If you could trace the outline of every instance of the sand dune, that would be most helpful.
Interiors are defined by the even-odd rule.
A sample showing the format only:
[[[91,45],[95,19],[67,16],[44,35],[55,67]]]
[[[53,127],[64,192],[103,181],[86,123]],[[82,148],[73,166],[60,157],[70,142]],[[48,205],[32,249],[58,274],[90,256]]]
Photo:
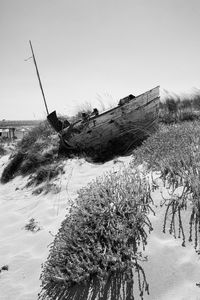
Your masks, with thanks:
[[[60,193],[34,196],[31,189],[23,189],[27,179],[19,177],[10,182],[5,185],[0,185],[0,268],[5,265],[8,265],[9,270],[3,270],[0,274],[0,300],[36,300],[40,289],[40,282],[41,264],[44,263],[48,255],[50,245],[54,238],[66,213],[70,203],[76,196],[77,190],[84,186],[89,182],[105,172],[113,168],[117,169],[132,158],[126,157],[115,163],[111,161],[101,165],[94,165],[78,159],[68,160],[65,167],[65,174],[56,180],[55,183],[61,189]],[[148,261],[143,264],[144,269],[150,286],[150,296],[145,295],[145,299],[154,300],[164,300],[171,299],[175,300],[188,299],[200,299],[200,290],[195,283],[200,281],[200,261],[191,244],[185,248],[181,247],[181,241],[175,239],[168,234],[162,234],[162,222],[163,210],[157,207],[156,216],[151,216],[154,230],[149,237],[148,245],[145,252],[148,256]],[[41,229],[35,233],[25,230],[25,226],[31,218],[35,219]],[[5,156],[0,159],[0,169],[2,170],[4,164],[8,160],[8,156]],[[159,202],[160,191],[153,192],[153,198]]]

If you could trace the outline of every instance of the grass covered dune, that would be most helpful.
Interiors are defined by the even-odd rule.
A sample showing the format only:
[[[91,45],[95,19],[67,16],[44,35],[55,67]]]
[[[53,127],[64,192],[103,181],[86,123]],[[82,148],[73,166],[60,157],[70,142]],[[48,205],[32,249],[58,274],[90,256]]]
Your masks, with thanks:
[[[129,166],[118,173],[110,173],[96,180],[80,191],[70,213],[64,220],[51,248],[47,261],[44,265],[41,277],[42,283],[42,289],[39,299],[134,299],[143,298],[145,293],[149,293],[148,280],[145,276],[145,270],[140,266],[140,261],[145,259],[144,250],[145,246],[148,242],[148,234],[153,229],[148,217],[150,212],[154,209],[151,197],[152,188],[147,176],[143,177],[141,172],[135,170],[142,162],[148,172],[159,171],[160,177],[169,192],[169,196],[166,200],[164,197],[160,203],[164,210],[163,228],[159,229],[164,232],[168,231],[176,238],[182,238],[182,246],[186,246],[188,242],[193,242],[194,247],[199,255],[200,243],[200,186],[199,182],[200,154],[199,150],[200,144],[200,121],[192,121],[169,125],[161,125],[159,131],[147,139],[142,146],[133,152],[133,160]],[[182,216],[185,210],[189,211],[187,224],[183,223]],[[157,185],[152,181],[154,189]]]
[[[17,143],[15,150],[11,155],[9,162],[2,172],[1,179],[1,183],[5,184],[14,178],[19,175],[24,176],[29,176],[27,186],[31,186],[36,187],[44,182],[49,184],[45,184],[46,192],[51,189],[51,184],[52,180],[60,174],[63,170],[63,166],[62,155],[59,155],[59,150],[60,144],[59,137],[55,133],[50,126],[46,120],[34,128],[29,132],[25,135],[23,139]],[[38,189],[38,193],[43,191],[45,189],[42,188]]]
[[[141,147],[134,151],[134,164],[145,162],[148,169],[151,170],[160,172],[160,177],[170,192],[170,197],[167,199],[163,199],[162,204],[166,209],[165,217],[163,227],[163,232],[166,232],[167,220],[169,223],[169,233],[174,235],[174,237],[182,237],[182,245],[185,246],[187,240],[190,242],[194,241],[194,246],[198,255],[200,252],[200,121],[195,121],[160,127],[160,131],[145,141]],[[182,221],[182,215],[186,209],[190,211],[190,219],[188,220],[189,228],[189,236],[186,238],[185,231],[185,225]]]

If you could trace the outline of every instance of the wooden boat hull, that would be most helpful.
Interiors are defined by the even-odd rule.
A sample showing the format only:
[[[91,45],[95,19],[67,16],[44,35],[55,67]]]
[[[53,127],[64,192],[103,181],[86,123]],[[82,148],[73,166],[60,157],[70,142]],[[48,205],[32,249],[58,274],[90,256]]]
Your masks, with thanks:
[[[85,122],[78,122],[74,125],[69,127],[61,132],[61,136],[66,148],[84,152],[95,152],[99,153],[111,150],[112,151],[121,152],[126,151],[143,140],[157,129],[158,123],[157,121],[158,117],[159,91],[159,86],[153,89],[129,101],[129,102],[105,112]]]

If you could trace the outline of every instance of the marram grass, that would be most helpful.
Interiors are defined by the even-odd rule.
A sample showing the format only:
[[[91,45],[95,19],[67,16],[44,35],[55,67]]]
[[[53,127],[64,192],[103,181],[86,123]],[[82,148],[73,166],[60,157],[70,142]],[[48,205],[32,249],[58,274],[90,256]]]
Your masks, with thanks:
[[[137,149],[134,153],[134,157],[133,164],[144,162],[146,162],[147,168],[155,171],[160,171],[160,177],[169,192],[169,196],[165,199],[164,197],[161,204],[165,209],[165,215],[163,223],[163,232],[169,231],[175,238],[182,238],[182,246],[185,246],[187,241],[192,242],[198,254],[200,254],[200,121],[195,121],[193,122],[187,122],[180,124],[162,127],[164,128],[144,142],[141,148]],[[183,215],[189,219],[183,221]],[[183,213],[187,210],[187,214]]]
[[[181,97],[177,95],[173,94],[175,96],[169,95],[160,101],[159,110],[159,118],[162,123],[166,123],[167,124],[181,122],[186,121],[190,121],[194,120],[199,119],[200,105],[200,94],[198,93],[195,95],[191,95],[187,97]]]
[[[35,174],[34,178],[36,179],[34,182],[33,177],[29,182],[29,186],[32,182],[32,184],[39,184],[41,181],[45,181],[46,178],[54,178],[59,172],[60,167],[59,162],[60,158],[58,153],[59,147],[59,138],[53,134],[53,131],[50,126],[47,122],[43,122],[28,132],[24,137],[16,146],[15,152],[11,155],[8,163],[4,169],[1,176],[1,183],[6,183],[18,175],[29,175],[34,173]]]
[[[42,285],[42,290],[38,299],[58,300],[69,299],[73,300],[77,299],[110,299],[114,300],[121,299],[134,299],[134,293],[137,289],[139,298],[143,299],[143,293],[148,291],[148,285],[144,271],[140,265],[140,261],[145,259],[141,253],[147,242],[148,233],[153,229],[147,215],[151,209],[150,205],[152,201],[148,182],[139,172],[127,167],[116,173],[111,172],[97,179],[78,192],[78,196],[62,224],[60,229],[51,247],[49,257],[44,265],[41,277]]]

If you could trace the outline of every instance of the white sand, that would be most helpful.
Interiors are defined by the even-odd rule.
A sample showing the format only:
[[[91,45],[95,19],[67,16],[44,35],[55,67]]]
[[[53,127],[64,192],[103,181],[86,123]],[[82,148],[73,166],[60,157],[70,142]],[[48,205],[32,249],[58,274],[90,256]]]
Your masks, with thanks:
[[[166,230],[166,234],[162,233],[164,214],[164,210],[159,207],[156,210],[156,216],[151,216],[151,219],[154,230],[149,237],[148,244],[145,252],[148,256],[148,263],[143,264],[150,288],[150,296],[146,296],[145,299],[160,300],[196,300],[200,299],[200,288],[195,285],[200,282],[200,258],[196,253],[193,246],[188,241],[188,234],[187,236],[186,247],[181,247],[182,239],[175,239]],[[160,191],[153,192],[153,199],[157,202],[161,199]],[[188,218],[187,223],[184,222],[185,228],[188,228]]]
[[[19,177],[4,185],[0,184],[0,268],[5,265],[9,265],[9,270],[0,272],[0,300],[36,300],[40,289],[40,282],[39,278],[41,271],[41,264],[44,263],[48,255],[49,250],[48,246],[52,242],[69,207],[69,201],[73,200],[76,195],[77,190],[84,186],[90,181],[96,177],[113,168],[117,168],[124,163],[129,161],[130,157],[120,158],[121,163],[119,162],[115,164],[111,161],[102,165],[96,165],[90,164],[82,160],[69,160],[65,166],[66,173],[59,179],[56,182],[61,189],[61,193],[34,196],[31,189],[21,189],[25,184],[27,179]],[[150,286],[150,295],[143,298],[154,300],[181,299],[194,300],[200,299],[200,288],[196,287],[196,282],[200,282],[200,261],[192,246],[183,248],[180,241],[175,239],[168,234],[162,234],[162,213],[158,209],[156,217],[151,217],[153,223],[154,229],[150,236],[146,252],[149,258],[148,262],[143,264],[144,269]],[[32,217],[35,219],[42,230],[35,233],[25,230],[24,227]],[[0,161],[0,170],[3,170],[3,164],[7,161],[8,157],[4,156]],[[154,199],[159,199],[160,195],[158,190],[154,194]]]

